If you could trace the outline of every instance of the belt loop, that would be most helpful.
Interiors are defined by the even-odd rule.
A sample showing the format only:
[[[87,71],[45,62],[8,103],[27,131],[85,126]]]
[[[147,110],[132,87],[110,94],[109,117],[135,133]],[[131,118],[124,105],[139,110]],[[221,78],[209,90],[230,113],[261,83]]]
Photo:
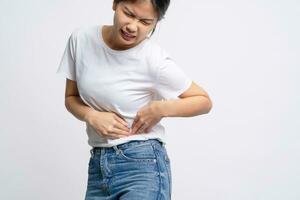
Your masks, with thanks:
[[[119,150],[116,144],[114,147],[113,145],[114,150],[116,151],[117,155],[120,153],[120,148]]]
[[[155,140],[159,142],[158,143],[162,146],[164,146],[164,142],[160,141],[162,140],[157,139]]]
[[[93,153],[94,148],[94,146],[91,150],[90,148],[90,152],[92,159],[94,156],[94,151]]]

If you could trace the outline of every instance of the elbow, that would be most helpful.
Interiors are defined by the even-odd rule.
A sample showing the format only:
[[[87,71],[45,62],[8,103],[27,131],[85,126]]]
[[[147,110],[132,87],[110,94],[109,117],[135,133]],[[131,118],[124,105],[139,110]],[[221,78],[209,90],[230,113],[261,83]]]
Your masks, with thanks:
[[[210,98],[208,96],[207,98],[207,105],[206,114],[210,112],[213,106],[213,104]]]
[[[206,114],[210,112],[212,108],[212,102],[210,98],[208,97],[210,96],[204,95],[206,96],[202,95],[201,95],[199,106],[198,115]]]
[[[66,110],[68,107],[68,101],[66,97],[64,103]]]
[[[66,109],[66,110],[70,112],[70,103],[69,99],[71,98],[66,97],[65,100],[64,104]]]

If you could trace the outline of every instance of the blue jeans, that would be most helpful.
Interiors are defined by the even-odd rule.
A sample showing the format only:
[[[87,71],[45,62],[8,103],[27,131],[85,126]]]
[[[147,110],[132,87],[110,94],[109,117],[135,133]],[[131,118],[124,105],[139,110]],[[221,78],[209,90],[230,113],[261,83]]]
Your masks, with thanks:
[[[172,184],[170,162],[165,146],[158,139],[150,139],[143,141],[132,141],[111,147],[95,147],[90,150],[91,156],[89,161],[87,191],[86,191],[85,200],[171,200],[171,190]]]

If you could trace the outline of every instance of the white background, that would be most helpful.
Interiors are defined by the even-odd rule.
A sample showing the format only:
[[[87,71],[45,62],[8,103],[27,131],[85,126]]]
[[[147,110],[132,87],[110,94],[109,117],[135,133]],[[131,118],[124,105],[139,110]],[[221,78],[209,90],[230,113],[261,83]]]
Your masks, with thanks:
[[[169,10],[153,36],[166,50],[170,52],[188,75],[208,92],[213,102],[211,113],[187,118],[180,117],[163,119],[167,132],[167,148],[171,161],[173,184],[173,200],[300,200],[300,119],[300,85],[299,80],[300,68],[300,2],[296,0],[188,0],[171,0]],[[68,199],[79,200],[84,198],[86,188],[89,148],[84,123],[78,120],[65,109],[64,104],[65,79],[55,74],[69,35],[77,27],[103,23],[112,24],[113,13],[111,0],[54,0],[50,1],[40,0],[15,1],[1,0],[0,5],[0,137],[0,199],[11,200],[64,200]]]

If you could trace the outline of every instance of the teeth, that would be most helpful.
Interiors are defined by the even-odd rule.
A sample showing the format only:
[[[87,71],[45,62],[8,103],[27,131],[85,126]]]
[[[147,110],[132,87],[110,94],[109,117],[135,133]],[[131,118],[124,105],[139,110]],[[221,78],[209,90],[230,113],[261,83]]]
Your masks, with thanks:
[[[123,31],[124,34],[129,37],[133,38],[133,36],[129,35],[125,32]]]

